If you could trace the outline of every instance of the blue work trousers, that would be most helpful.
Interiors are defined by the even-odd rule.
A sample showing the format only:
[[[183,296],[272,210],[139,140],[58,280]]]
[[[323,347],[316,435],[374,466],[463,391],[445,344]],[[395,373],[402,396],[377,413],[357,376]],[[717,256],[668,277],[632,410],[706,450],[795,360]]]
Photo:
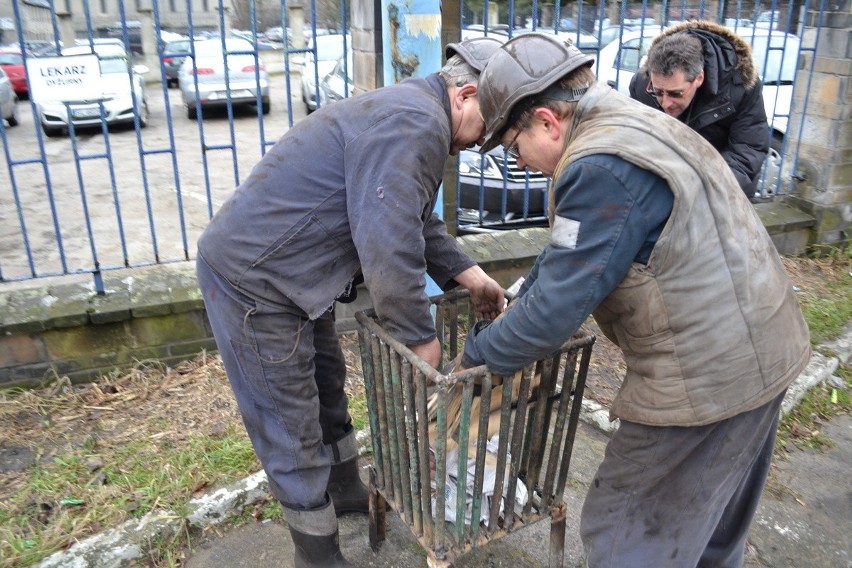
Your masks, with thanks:
[[[607,446],[604,458],[593,480],[582,509],[580,530],[589,568],[737,568],[743,565],[747,533],[768,475],[775,442],[783,393],[766,405],[713,424],[697,427],[654,427],[623,421]]]
[[[346,371],[345,363],[331,310],[313,321],[296,306],[269,305],[246,296],[213,271],[200,254],[197,260],[197,275],[211,327],[249,437],[267,475],[273,495],[289,509],[308,510],[327,504],[326,491],[330,468],[329,446],[349,434],[352,429],[344,387]]]

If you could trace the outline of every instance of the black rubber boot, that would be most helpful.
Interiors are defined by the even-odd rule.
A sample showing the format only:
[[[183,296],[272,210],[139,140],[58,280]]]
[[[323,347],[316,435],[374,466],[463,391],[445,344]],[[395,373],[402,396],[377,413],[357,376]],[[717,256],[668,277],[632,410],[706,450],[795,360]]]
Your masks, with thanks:
[[[358,452],[354,431],[350,430],[347,434],[331,444],[325,445],[330,457],[331,465],[327,491],[333,502],[337,515],[352,512],[369,513],[368,500],[369,496],[367,488],[360,478],[357,460]]]
[[[337,515],[352,512],[369,513],[368,500],[369,496],[367,487],[360,479],[356,457],[347,461],[339,463],[332,463],[330,473],[327,490],[334,504]]]
[[[294,568],[353,568],[352,564],[347,561],[340,551],[338,525],[333,504],[330,502],[319,509],[304,511],[284,508],[284,512],[294,545]]]

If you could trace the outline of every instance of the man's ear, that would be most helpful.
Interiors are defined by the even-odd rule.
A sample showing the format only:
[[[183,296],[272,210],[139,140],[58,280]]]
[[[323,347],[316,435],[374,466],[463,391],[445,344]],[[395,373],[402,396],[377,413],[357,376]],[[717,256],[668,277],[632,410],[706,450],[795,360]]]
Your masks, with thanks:
[[[540,121],[545,130],[552,138],[556,139],[561,133],[561,119],[550,109],[546,107],[538,107],[533,111],[534,117]]]
[[[697,77],[696,75],[696,89],[700,87],[703,83],[705,76],[703,68]]]
[[[461,103],[467,98],[474,97],[477,95],[477,85],[473,83],[468,83],[458,88],[456,92],[456,96]]]

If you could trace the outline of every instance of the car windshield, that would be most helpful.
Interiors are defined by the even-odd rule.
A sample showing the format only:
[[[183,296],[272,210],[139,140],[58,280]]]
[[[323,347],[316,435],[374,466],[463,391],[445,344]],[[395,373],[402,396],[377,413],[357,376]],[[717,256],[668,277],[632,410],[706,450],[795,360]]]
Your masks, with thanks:
[[[127,73],[128,69],[126,58],[114,57],[112,58],[106,58],[100,59],[100,69],[102,74]]]
[[[216,40],[204,41],[196,43],[195,48],[196,55],[203,56],[216,56],[221,57],[223,52],[221,40]],[[251,44],[243,39],[235,38],[226,38],[226,50],[231,53],[236,52],[252,52],[253,48]]]
[[[189,50],[189,40],[182,40],[178,41],[170,42],[166,45],[165,51],[168,53],[187,53]]]
[[[769,36],[758,36],[752,37],[747,33],[743,33],[744,38],[752,45],[753,59],[757,67],[758,73],[765,84],[793,84],[798,65],[799,45],[799,38],[795,36],[782,34]]]
[[[22,55],[13,53],[0,53],[0,65],[23,65],[23,59]]]
[[[343,55],[344,51],[343,36],[339,35],[331,35],[327,36],[319,36],[316,38],[317,58],[320,61],[338,61]]]

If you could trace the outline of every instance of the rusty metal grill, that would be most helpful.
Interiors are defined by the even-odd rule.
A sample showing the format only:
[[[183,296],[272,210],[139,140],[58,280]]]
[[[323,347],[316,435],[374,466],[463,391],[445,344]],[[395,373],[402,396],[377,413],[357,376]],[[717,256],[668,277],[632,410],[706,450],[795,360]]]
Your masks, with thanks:
[[[456,559],[478,547],[549,516],[551,520],[550,566],[562,566],[564,550],[565,510],[564,493],[594,336],[575,336],[548,358],[540,360],[515,375],[515,397],[512,378],[493,376],[485,366],[444,374],[433,368],[392,337],[380,326],[373,309],[356,313],[369,410],[374,464],[370,469],[370,543],[375,551],[384,538],[386,506],[397,512],[427,552],[429,566],[452,566]],[[463,348],[464,330],[473,322],[466,292],[453,292],[433,298],[437,331],[442,345],[442,361],[451,362]],[[453,482],[448,471],[447,441],[455,441],[459,452],[454,494],[464,496],[468,493],[469,460],[474,461],[471,524],[465,523],[465,499],[457,499],[455,522],[445,521],[445,485]],[[482,500],[489,418],[499,414],[490,407],[493,391],[501,388],[495,476],[490,508]],[[448,430],[450,398],[461,395],[456,431]],[[513,496],[520,481],[527,487],[529,498],[517,511]],[[434,421],[428,421],[427,397],[438,400]],[[500,513],[500,499],[511,495],[504,513]],[[472,409],[477,409],[479,418],[472,429]],[[480,515],[487,516],[487,522],[479,523]]]

